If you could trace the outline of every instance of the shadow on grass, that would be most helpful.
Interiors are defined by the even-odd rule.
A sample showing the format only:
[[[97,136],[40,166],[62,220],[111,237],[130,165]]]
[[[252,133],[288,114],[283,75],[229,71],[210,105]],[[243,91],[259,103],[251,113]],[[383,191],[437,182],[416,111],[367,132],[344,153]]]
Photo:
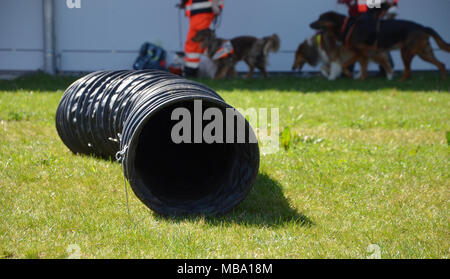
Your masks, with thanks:
[[[81,76],[71,76],[59,75],[51,76],[39,71],[36,72],[32,73],[21,76],[12,80],[0,80],[0,91],[18,91],[16,90],[35,91],[37,92],[42,91],[59,91],[57,90],[65,91],[67,87]]]
[[[196,79],[196,81],[203,83],[217,91],[234,91],[238,90],[247,91],[257,91],[268,90],[280,92],[318,93],[322,92],[349,91],[357,91],[374,92],[384,89],[388,89],[417,92],[418,91],[442,91],[446,92],[450,91],[450,78],[443,82],[439,73],[431,71],[429,72],[415,72],[412,79],[401,83],[400,79],[401,73],[396,73],[397,78],[392,81],[388,81],[383,77],[370,77],[365,81],[353,80],[346,78],[341,78],[335,81],[329,81],[317,74],[307,78],[286,73],[285,75],[275,74],[266,79],[258,77],[248,80],[241,78],[222,80]],[[24,75],[12,80],[0,80],[0,91],[14,91],[18,90],[33,91],[51,91],[64,90],[80,76],[67,76],[61,75],[55,76],[51,76],[39,71],[34,73]]]
[[[292,223],[304,226],[311,226],[315,223],[306,216],[290,206],[289,202],[284,195],[280,184],[265,174],[259,174],[256,182],[252,190],[246,200],[229,213],[222,216],[205,218],[207,224],[215,226],[218,225],[227,225],[236,224],[245,226],[268,227],[274,227],[281,226],[288,223]],[[197,221],[200,217],[191,216],[181,217],[167,217],[156,214],[156,218],[178,222],[189,221]]]
[[[448,92],[450,89],[450,80],[443,81],[439,72],[415,72],[412,78],[406,81],[400,81],[401,73],[397,73],[395,80],[389,81],[383,77],[378,77],[370,76],[366,81],[354,80],[343,77],[333,81],[329,81],[319,75],[315,75],[307,78],[298,76],[273,76],[266,79],[262,78],[255,78],[248,80],[240,78],[219,81],[213,80],[199,79],[198,81],[205,84],[217,91],[231,91],[242,90],[255,91],[270,90],[280,92],[319,93],[323,92],[350,91],[377,92],[376,91],[387,89],[416,92],[419,91],[439,91]]]

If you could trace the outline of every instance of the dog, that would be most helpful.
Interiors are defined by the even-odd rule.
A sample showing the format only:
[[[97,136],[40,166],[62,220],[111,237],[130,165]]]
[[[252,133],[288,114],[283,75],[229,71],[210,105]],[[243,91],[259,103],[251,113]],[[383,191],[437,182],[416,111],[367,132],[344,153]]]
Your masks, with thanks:
[[[214,78],[217,68],[216,64],[207,57],[202,55],[201,59],[196,77],[197,78],[206,78],[210,79]],[[170,66],[169,65],[169,70],[173,73],[180,75],[182,75],[185,65],[185,53],[183,52],[175,52],[175,55]]]
[[[378,20],[363,16],[359,18],[349,18],[335,12],[328,12],[321,15],[318,20],[310,24],[311,28],[318,30],[323,30],[328,32],[338,40],[350,48],[354,55],[342,65],[343,71],[348,76],[352,76],[346,67],[356,62],[360,62],[362,72],[361,79],[367,78],[367,66],[370,59],[381,65],[387,73],[388,77],[392,78],[393,71],[388,59],[383,54],[391,50],[400,49],[402,58],[404,65],[404,71],[402,77],[402,81],[410,78],[412,74],[411,69],[411,63],[416,54],[425,61],[435,65],[441,71],[442,79],[446,80],[446,69],[444,64],[436,59],[429,38],[433,37],[441,49],[450,53],[450,44],[444,41],[440,35],[434,30],[411,21],[403,20]]]
[[[292,68],[293,72],[297,69],[301,71],[304,65],[308,64],[313,67],[320,65],[320,70],[323,76],[324,76],[329,80],[334,80],[341,76],[342,70],[341,65],[346,61],[352,57],[352,53],[348,48],[339,46],[334,38],[327,32],[321,32],[317,33],[300,44],[295,54],[295,59]]]
[[[206,49],[205,53],[210,59],[214,61],[217,66],[217,70],[214,79],[222,79],[228,77],[233,77],[236,75],[235,66],[238,62],[243,60],[249,66],[249,71],[245,78],[252,78],[255,68],[259,69],[264,77],[267,77],[266,68],[268,64],[268,56],[270,52],[277,52],[280,47],[280,40],[277,34],[259,39],[251,36],[241,36],[228,40],[217,38],[215,32],[209,29],[200,30],[193,38],[193,41],[201,43],[202,48]]]

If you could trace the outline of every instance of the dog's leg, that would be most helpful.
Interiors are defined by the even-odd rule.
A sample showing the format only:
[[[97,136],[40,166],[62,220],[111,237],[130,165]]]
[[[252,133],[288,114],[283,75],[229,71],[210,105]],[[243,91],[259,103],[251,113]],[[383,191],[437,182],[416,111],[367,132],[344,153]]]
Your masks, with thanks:
[[[385,70],[387,77],[388,80],[392,80],[393,78],[393,71],[390,61],[389,63],[389,58],[387,53],[376,53],[378,54],[374,55],[371,57],[373,61],[379,64]]]
[[[245,77],[246,79],[250,79],[253,75],[255,68],[255,66],[249,62],[248,58],[244,59],[244,61],[247,65],[249,67],[249,71]]]
[[[446,72],[445,65],[438,60],[437,59],[435,56],[432,48],[428,41],[425,47],[419,54],[418,52],[419,57],[423,59],[423,60],[433,64],[433,65],[437,66],[440,71],[441,71],[443,81],[444,80],[446,80]]]
[[[234,66],[230,66],[228,72],[227,76],[230,78],[235,78],[236,76],[235,66],[233,65]]]
[[[369,62],[367,58],[365,57],[363,58],[361,58],[359,62],[360,62],[361,68],[361,75],[360,80],[364,81],[365,80],[367,79],[368,71],[368,66]]]
[[[263,67],[259,67],[259,69],[261,72],[264,78],[267,78],[268,76],[268,75],[265,68]]]
[[[253,75],[255,68],[254,66],[249,65],[249,71],[246,76],[246,77],[244,78],[249,79],[253,77]]]
[[[230,72],[229,70],[230,76],[231,78],[235,78],[236,76],[236,70],[234,64],[232,68],[231,66]]]
[[[411,77],[411,64],[413,57],[415,56],[410,54],[408,49],[406,48],[402,48],[401,51],[401,55],[404,65],[404,71],[401,80],[404,81],[410,77]]]
[[[393,78],[394,77],[394,73],[392,69],[391,68],[391,72],[387,72],[386,69],[385,69],[387,77],[387,78],[390,82]]]
[[[348,67],[357,62],[358,62],[359,55],[355,54],[351,57],[351,58],[342,64],[342,66],[341,66],[344,73],[347,77],[352,78],[352,76],[348,68]]]
[[[330,75],[329,80],[335,80],[340,76],[342,72],[342,68],[340,63],[335,61],[332,61],[330,67]]]
[[[330,73],[328,65],[324,64],[323,64],[320,69],[321,72],[323,76],[329,80],[330,80]]]
[[[214,78],[215,80],[224,79],[226,77],[228,68],[227,67],[227,66],[223,64],[219,64],[216,74]]]

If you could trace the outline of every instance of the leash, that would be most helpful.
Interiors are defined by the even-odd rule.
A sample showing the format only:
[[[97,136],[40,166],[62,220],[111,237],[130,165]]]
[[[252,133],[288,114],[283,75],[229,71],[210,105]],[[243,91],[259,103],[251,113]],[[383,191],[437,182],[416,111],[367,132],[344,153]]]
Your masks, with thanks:
[[[376,29],[376,39],[374,44],[372,47],[374,50],[378,49],[378,45],[379,37],[381,26],[381,21],[385,15],[386,15],[387,11],[383,11],[377,18]],[[348,47],[350,47],[350,40],[352,35],[356,28],[361,16],[358,16],[355,22],[350,28],[345,37],[344,44]],[[350,18],[348,15],[345,19],[343,24],[341,28],[341,33],[343,36],[347,28]]]
[[[348,23],[350,19],[350,18],[348,15],[345,19],[343,24],[341,28],[341,33],[344,33],[347,27]]]
[[[140,224],[142,220],[146,218],[145,216],[141,219],[136,222],[131,216],[129,202],[127,186],[127,181],[125,176],[125,172],[123,170],[124,188],[126,200],[127,212],[129,219],[135,227]],[[123,149],[117,152],[115,156],[117,161],[120,163],[122,163],[125,157],[125,155],[128,149],[128,145],[125,145]],[[119,133],[119,138],[121,141],[121,136]]]
[[[131,219],[131,217],[129,205],[128,193],[127,188],[127,184],[126,179],[124,174],[123,176],[124,181],[124,185],[126,200],[127,212],[130,219]]]
[[[343,43],[343,44],[348,47],[352,46],[350,44],[351,35],[352,36],[354,31],[355,30],[360,19],[360,17],[356,18],[356,20],[350,28],[347,33],[346,35],[345,32],[350,19],[350,17],[346,17],[346,18],[344,21],[344,23],[341,29],[341,32],[342,36],[345,36]]]
[[[179,48],[181,52],[183,49],[183,38],[182,40],[183,36],[182,31],[181,9],[178,9],[178,25],[179,41]]]
[[[379,38],[380,34],[381,26],[381,22],[387,13],[388,11],[386,10],[382,12],[377,19],[376,34],[376,40],[373,47],[375,50],[378,49]]]
[[[122,164],[124,158],[128,148],[128,145],[125,145],[123,149],[117,152],[115,156],[117,161]],[[126,178],[125,177],[125,172],[123,172],[124,185],[126,201],[127,210],[129,218],[131,219],[131,216],[130,212],[128,195]]]
[[[221,26],[222,20],[222,15],[223,11],[218,14],[218,15],[214,17],[213,21],[213,25],[212,30],[213,32],[217,32],[215,31]]]

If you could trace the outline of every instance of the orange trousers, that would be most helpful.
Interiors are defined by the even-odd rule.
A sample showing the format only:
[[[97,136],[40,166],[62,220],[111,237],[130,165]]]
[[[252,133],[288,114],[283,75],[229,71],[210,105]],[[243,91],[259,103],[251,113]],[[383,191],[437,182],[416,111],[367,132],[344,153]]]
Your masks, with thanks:
[[[204,50],[199,42],[193,42],[192,39],[197,33],[199,31],[204,29],[209,28],[215,16],[214,13],[202,13],[190,17],[190,22],[189,29],[187,37],[185,44],[185,64],[187,67],[196,69],[199,67],[201,54],[203,54]]]

